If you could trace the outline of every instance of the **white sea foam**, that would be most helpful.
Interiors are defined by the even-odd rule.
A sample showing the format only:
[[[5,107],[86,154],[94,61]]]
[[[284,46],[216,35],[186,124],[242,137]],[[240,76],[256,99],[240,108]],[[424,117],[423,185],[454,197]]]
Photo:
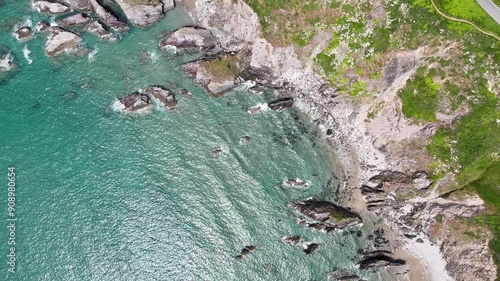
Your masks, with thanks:
[[[95,61],[95,56],[98,52],[99,50],[100,49],[96,46],[94,50],[91,51],[88,55],[88,61],[91,62]]]
[[[27,60],[28,64],[32,64],[33,61],[32,60],[30,57],[31,52],[28,48],[27,45],[25,45],[22,51],[23,51],[24,58]]]
[[[150,50],[148,51],[147,52],[148,56],[153,63],[154,63],[159,60],[160,56],[157,52],[156,50]]]
[[[254,114],[269,110],[268,104],[266,103],[258,103],[258,104],[250,108],[247,112],[250,114]]]

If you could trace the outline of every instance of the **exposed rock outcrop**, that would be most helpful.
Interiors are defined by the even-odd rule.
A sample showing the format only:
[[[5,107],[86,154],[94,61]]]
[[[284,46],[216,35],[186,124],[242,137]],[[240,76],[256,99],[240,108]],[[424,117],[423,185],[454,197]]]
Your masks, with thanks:
[[[46,32],[50,30],[50,24],[48,22],[44,21],[39,21],[35,26],[35,30],[38,32]]]
[[[304,245],[304,250],[303,250],[306,255],[312,254],[315,251],[320,247],[320,244],[316,243],[308,243]]]
[[[99,4],[96,0],[90,0],[90,2],[95,12],[99,17],[102,22],[107,26],[112,29],[119,32],[124,32],[129,31],[129,28],[127,24],[119,19],[116,15],[114,15],[112,11],[108,10],[104,7]]]
[[[84,30],[87,32],[94,34],[100,38],[104,40],[112,41],[116,41],[118,39],[115,34],[105,29],[103,25],[99,22],[98,21],[94,21],[89,23],[85,25]]]
[[[53,28],[51,34],[47,38],[45,46],[45,51],[47,56],[52,57],[56,57],[64,53],[76,53],[80,49],[81,39],[79,36],[74,33],[63,30],[59,28]]]
[[[125,0],[114,0],[119,5],[129,21],[133,24],[139,26],[146,26],[151,25],[160,21],[164,17],[164,13],[174,8],[174,4],[173,0],[165,0],[150,4],[132,4]]]
[[[34,34],[30,27],[26,26],[22,26],[18,28],[13,32],[13,33],[17,40],[22,42],[25,41],[32,39]]]
[[[149,96],[145,94],[138,93],[134,93],[129,95],[128,95],[117,100],[116,104],[115,102],[117,108],[122,110],[126,113],[139,113],[147,109],[152,106],[151,100]]]
[[[321,200],[310,198],[292,204],[290,205],[307,218],[319,223],[327,227],[330,227],[336,229],[341,229],[357,225],[361,223],[361,218],[359,215],[352,211],[328,201]]]
[[[91,3],[90,0],[58,0],[58,1],[67,5],[75,9],[88,12],[93,11],[93,8]]]
[[[83,25],[89,23],[91,20],[91,18],[87,15],[83,13],[77,13],[79,14],[72,15],[64,18],[58,21],[59,24],[65,27],[70,27]]]
[[[269,103],[268,102],[268,107],[272,110],[277,111],[281,111],[288,108],[292,107],[294,102],[293,99],[294,98],[282,98]]]
[[[150,96],[163,106],[168,109],[174,109],[177,103],[177,102],[173,94],[169,90],[156,86],[151,86],[147,88],[146,88],[144,92]]]
[[[40,13],[52,15],[58,15],[71,12],[72,10],[71,8],[63,4],[56,2],[43,1],[34,0],[32,4],[35,9]]]
[[[374,251],[365,254],[359,262],[360,269],[365,270],[373,270],[381,267],[392,266],[398,266],[405,265],[406,261],[392,257],[392,253],[387,251]]]
[[[201,28],[191,27],[183,27],[178,29],[170,34],[165,38],[161,39],[159,45],[161,49],[171,48],[176,50],[178,52],[182,53],[189,52],[187,53],[201,52],[205,55],[209,56],[217,54],[221,51],[220,45],[217,39],[209,30]]]
[[[302,190],[308,189],[309,187],[309,183],[305,182],[298,178],[294,179],[288,179],[284,180],[281,186],[287,188],[292,188]]]

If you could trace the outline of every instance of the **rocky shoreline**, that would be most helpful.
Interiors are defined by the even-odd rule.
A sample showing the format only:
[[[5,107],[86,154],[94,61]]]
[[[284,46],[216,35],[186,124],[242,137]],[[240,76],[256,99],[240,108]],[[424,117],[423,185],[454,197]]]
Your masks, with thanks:
[[[400,191],[428,189],[434,184],[425,171],[426,159],[420,159],[415,144],[421,146],[422,141],[434,134],[437,128],[434,124],[415,124],[401,115],[401,104],[396,94],[422,63],[422,58],[429,54],[426,48],[397,53],[387,62],[381,78],[373,87],[379,92],[374,103],[383,104],[381,111],[371,122],[366,122],[371,105],[357,102],[330,87],[316,71],[312,60],[299,60],[292,47],[274,47],[260,36],[260,26],[256,15],[251,8],[241,1],[220,0],[216,1],[198,1],[184,0],[178,1],[190,14],[196,26],[208,30],[218,39],[222,52],[244,54],[243,62],[244,68],[228,80],[228,85],[237,85],[240,81],[251,80],[258,85],[274,89],[278,97],[293,95],[295,107],[307,114],[313,123],[319,126],[334,151],[338,163],[340,183],[338,198],[339,203],[360,213],[361,217],[372,216],[383,219],[383,228],[389,232],[390,241],[384,250],[402,251],[417,257],[427,272],[419,275],[427,276],[432,280],[495,280],[496,269],[487,247],[488,240],[478,244],[471,243],[462,245],[453,244],[443,241],[436,244],[429,238],[429,226],[435,223],[437,216],[453,217],[457,215],[469,217],[484,209],[484,203],[476,196],[472,196],[464,202],[441,198],[439,194],[432,192],[430,196],[404,200],[397,199]],[[201,86],[206,86],[213,79],[200,62],[193,62],[188,68]],[[410,280],[410,276],[416,278],[414,273],[400,272],[396,280]],[[430,251],[417,251],[419,243],[425,243]],[[458,116],[447,116],[450,121]],[[463,256],[468,251],[467,258]]]

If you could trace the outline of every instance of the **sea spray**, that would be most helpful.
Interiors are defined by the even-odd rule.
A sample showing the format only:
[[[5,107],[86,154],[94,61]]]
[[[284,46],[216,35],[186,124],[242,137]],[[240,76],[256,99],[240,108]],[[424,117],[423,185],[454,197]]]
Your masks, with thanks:
[[[99,49],[97,46],[88,54],[88,61],[91,63],[95,61],[95,55],[98,53]]]
[[[28,64],[32,64],[33,61],[32,60],[30,57],[31,52],[28,48],[27,45],[25,45],[22,51],[23,53],[24,58],[25,58],[28,63]]]

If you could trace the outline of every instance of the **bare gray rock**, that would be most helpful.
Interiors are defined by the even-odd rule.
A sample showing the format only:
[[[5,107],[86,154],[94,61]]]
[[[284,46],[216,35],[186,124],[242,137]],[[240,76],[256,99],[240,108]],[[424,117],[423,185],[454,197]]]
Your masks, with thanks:
[[[76,53],[80,48],[81,40],[80,36],[79,36],[74,33],[60,29],[61,28],[53,28],[51,34],[47,38],[45,46],[46,55],[50,57],[56,57],[64,53]]]
[[[161,39],[159,45],[161,49],[165,49],[170,48],[182,53],[186,52],[190,53],[197,52],[201,52],[206,55],[215,55],[221,51],[220,45],[217,39],[209,30],[201,28],[189,27],[182,27],[169,35],[165,38]]]
[[[123,110],[126,113],[137,113],[147,109],[152,106],[151,100],[149,96],[145,94],[138,93],[135,93],[128,95],[117,100],[116,107]]]
[[[177,102],[174,96],[171,91],[162,88],[157,86],[151,86],[147,88],[146,88],[144,92],[149,95],[154,99],[158,101],[161,105],[168,109],[174,109],[177,103]]]
[[[44,21],[40,21],[36,23],[35,30],[38,32],[46,32],[50,30],[50,24],[48,22]]]
[[[105,29],[103,25],[99,22],[97,21],[93,21],[95,22],[91,22],[86,25],[85,24],[84,30],[87,32],[94,34],[100,38],[104,40],[112,41],[116,41],[118,39],[115,34]]]
[[[59,0],[57,1],[65,4],[73,8],[78,10],[90,12],[93,11],[93,8],[91,3],[90,0]]]
[[[91,18],[87,15],[83,13],[77,13],[79,14],[72,15],[62,19],[58,21],[59,24],[66,27],[71,27],[83,25],[89,23],[91,20]]]
[[[32,2],[33,7],[40,13],[52,15],[58,15],[71,12],[72,10],[71,8],[63,4],[56,2],[52,2],[41,0],[36,0]]]
[[[131,4],[125,0],[114,0],[119,5],[129,21],[133,24],[139,26],[146,26],[151,25],[160,21],[164,16],[165,4],[159,1],[155,4],[150,4],[146,5],[140,4]],[[171,3],[173,9],[173,1],[167,1]]]

